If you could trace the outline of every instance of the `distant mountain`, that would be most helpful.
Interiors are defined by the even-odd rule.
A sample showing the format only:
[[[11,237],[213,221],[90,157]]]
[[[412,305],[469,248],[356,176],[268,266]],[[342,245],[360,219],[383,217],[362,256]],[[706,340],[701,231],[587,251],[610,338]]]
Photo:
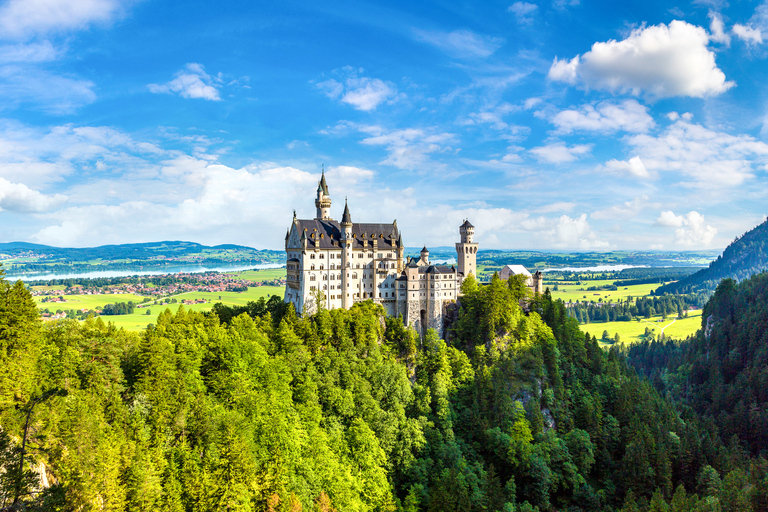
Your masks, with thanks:
[[[169,266],[200,265],[235,265],[265,263],[284,263],[285,251],[261,250],[244,246],[230,244],[210,246],[184,241],[162,241],[145,243],[100,246],[89,248],[63,248],[23,242],[0,243],[0,262],[9,276],[27,273],[70,272],[87,272],[109,270],[134,270],[144,268],[159,268]]]
[[[768,270],[768,219],[761,224],[738,238],[726,248],[722,254],[706,268],[682,280],[659,287],[654,293],[658,295],[666,293],[698,293],[703,292],[712,293],[723,279],[730,278],[739,281],[746,279],[755,274]]]
[[[282,251],[260,250],[245,246],[229,244],[214,246],[207,246],[193,242],[181,241],[162,241],[158,242],[99,246],[88,248],[63,248],[23,242],[0,243],[0,254],[9,257],[29,256],[56,259],[62,258],[77,261],[99,259],[108,261],[130,259],[134,260],[164,257],[174,257],[211,252],[235,251],[240,253],[257,255],[277,253]]]

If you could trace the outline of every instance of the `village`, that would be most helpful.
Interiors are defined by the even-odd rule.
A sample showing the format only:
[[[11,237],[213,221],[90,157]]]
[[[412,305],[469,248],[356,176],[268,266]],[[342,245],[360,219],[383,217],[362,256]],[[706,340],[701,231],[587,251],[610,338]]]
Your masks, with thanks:
[[[192,297],[188,298],[178,297],[192,293],[235,293],[246,292],[251,288],[285,286],[285,278],[265,279],[249,279],[236,274],[213,272],[205,273],[186,273],[149,276],[136,276],[120,278],[57,280],[33,283],[29,286],[30,292],[41,306],[41,315],[44,319],[53,320],[69,317],[79,318],[91,314],[100,315],[109,313],[104,311],[108,306],[124,304],[131,312],[135,308],[140,309],[163,304],[180,304],[184,305],[207,304],[211,302],[211,298]],[[126,297],[142,300],[126,301]],[[87,296],[87,300],[88,308],[83,304]]]

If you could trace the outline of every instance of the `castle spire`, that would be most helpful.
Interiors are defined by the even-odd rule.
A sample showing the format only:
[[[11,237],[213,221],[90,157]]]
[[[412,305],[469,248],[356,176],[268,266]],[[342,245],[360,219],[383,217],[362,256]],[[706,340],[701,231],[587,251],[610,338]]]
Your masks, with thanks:
[[[352,225],[351,215],[350,214],[347,201],[345,197],[345,207],[342,218],[342,225],[346,225],[347,224]]]
[[[324,165],[323,168],[321,178],[318,185],[317,196],[315,203],[317,210],[316,220],[330,220],[330,213],[331,201],[324,173]]]

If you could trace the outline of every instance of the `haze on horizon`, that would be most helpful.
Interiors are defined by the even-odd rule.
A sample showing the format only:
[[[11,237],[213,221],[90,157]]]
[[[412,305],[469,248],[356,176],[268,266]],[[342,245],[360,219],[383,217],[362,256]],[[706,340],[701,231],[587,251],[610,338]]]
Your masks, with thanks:
[[[340,218],[346,196],[355,222],[397,221],[407,246],[451,246],[465,217],[472,220],[481,249],[540,250],[669,250],[720,249],[765,219],[768,190],[768,100],[761,85],[768,81],[768,3],[682,2],[581,3],[577,0],[484,3],[408,2],[275,3],[133,0],[6,0],[0,6],[0,239],[69,247],[171,240],[280,249],[294,208],[300,217],[314,218],[314,194],[324,163],[335,217]]]

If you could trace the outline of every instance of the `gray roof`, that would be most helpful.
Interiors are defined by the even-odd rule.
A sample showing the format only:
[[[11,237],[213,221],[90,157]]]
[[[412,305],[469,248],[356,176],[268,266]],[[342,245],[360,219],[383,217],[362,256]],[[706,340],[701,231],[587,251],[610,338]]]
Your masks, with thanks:
[[[347,202],[345,200],[345,207],[342,218],[342,224],[348,224],[352,223],[350,214]]]
[[[329,193],[327,185],[324,174],[324,169],[318,186],[318,190],[322,190],[324,195],[329,196]]]
[[[468,220],[469,219],[465,219],[464,223],[459,227],[471,228],[475,228],[474,227]]]
[[[297,229],[306,235],[308,242],[307,247],[315,247],[323,249],[340,248],[340,243],[342,232],[339,222],[334,220],[301,219],[296,221]],[[353,242],[352,247],[356,249],[364,248],[363,239],[368,241],[367,248],[372,248],[372,241],[377,240],[378,249],[393,249],[397,247],[397,241],[400,236],[396,224],[368,223],[352,223]],[[312,239],[312,234],[316,235]]]
[[[421,273],[436,274],[434,273],[442,274],[455,273],[457,269],[453,266],[441,265],[431,265],[427,266],[423,266],[419,268],[419,272]]]

